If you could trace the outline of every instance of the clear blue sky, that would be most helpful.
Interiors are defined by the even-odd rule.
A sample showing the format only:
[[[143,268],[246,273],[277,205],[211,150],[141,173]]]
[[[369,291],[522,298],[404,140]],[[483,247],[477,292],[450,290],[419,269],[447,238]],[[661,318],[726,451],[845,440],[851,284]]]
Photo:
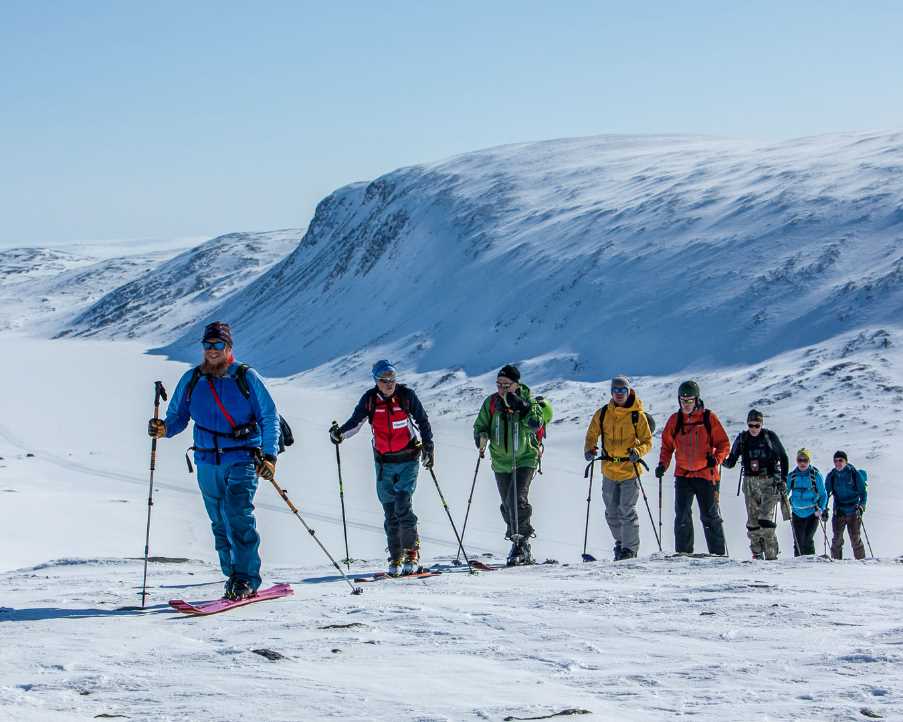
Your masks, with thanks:
[[[605,133],[698,133],[778,139],[835,131],[903,128],[903,2],[636,2],[414,2],[140,2],[4,0],[0,3],[0,244],[135,238],[167,238],[306,225],[318,200],[337,187],[403,166],[503,143]]]

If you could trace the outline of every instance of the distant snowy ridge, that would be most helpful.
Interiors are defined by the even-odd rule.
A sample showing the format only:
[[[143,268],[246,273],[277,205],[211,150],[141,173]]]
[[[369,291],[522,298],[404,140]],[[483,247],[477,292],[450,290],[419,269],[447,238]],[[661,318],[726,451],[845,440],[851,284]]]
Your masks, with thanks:
[[[231,233],[217,237],[182,253],[107,293],[81,312],[59,332],[58,336],[101,336],[111,338],[122,337],[165,340],[183,331],[186,326],[196,322],[206,322],[208,312],[222,304],[228,297],[266,271],[294,247],[303,234],[298,228],[275,231],[250,233]]]
[[[253,362],[268,375],[287,375],[344,359],[349,371],[362,369],[375,352],[395,355],[420,372],[456,368],[474,376],[512,359],[546,359],[538,376],[580,379],[604,378],[619,370],[648,375],[758,361],[862,327],[898,324],[903,306],[903,133],[851,133],[768,144],[710,138],[605,136],[505,146],[395,171],[375,180],[343,187],[320,202],[307,234],[291,255],[210,313],[233,322],[241,347],[253,350]],[[163,351],[182,359],[191,357],[200,321]]]

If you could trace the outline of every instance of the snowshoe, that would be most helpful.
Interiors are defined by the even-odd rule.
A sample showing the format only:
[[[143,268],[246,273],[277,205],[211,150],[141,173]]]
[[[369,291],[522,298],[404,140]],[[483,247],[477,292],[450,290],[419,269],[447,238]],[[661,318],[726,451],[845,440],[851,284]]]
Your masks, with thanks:
[[[256,593],[247,580],[241,579],[240,578],[233,581],[230,591],[230,596],[226,597],[228,600],[237,601],[247,599],[256,595]]]

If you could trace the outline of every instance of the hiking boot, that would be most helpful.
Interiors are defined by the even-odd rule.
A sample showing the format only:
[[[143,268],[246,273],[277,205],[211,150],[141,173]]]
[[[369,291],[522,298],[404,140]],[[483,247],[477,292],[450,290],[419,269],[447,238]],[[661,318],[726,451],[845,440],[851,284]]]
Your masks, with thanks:
[[[403,559],[400,557],[395,558],[391,557],[388,560],[388,564],[387,573],[389,576],[396,577],[401,575],[403,566]]]
[[[636,551],[626,548],[622,548],[619,560],[624,560],[638,557]]]
[[[403,576],[413,574],[420,571],[419,558],[419,550],[416,546],[405,551],[405,553],[401,573]]]
[[[235,601],[246,599],[256,595],[255,591],[247,580],[241,579],[240,578],[233,581],[228,599]]]
[[[231,595],[232,593],[232,588],[235,581],[235,576],[230,576],[226,581],[224,586],[223,597],[225,599],[232,599]]]

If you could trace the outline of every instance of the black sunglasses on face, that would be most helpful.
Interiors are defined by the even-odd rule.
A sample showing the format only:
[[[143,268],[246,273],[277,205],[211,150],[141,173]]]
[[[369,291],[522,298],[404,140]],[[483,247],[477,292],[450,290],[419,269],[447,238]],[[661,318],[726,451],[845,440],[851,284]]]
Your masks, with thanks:
[[[222,350],[226,347],[226,343],[222,341],[215,341],[217,342],[209,341],[203,341],[202,343],[204,350]]]
[[[748,428],[754,429],[752,428],[761,428],[762,425],[759,423],[749,423],[748,426]]]

